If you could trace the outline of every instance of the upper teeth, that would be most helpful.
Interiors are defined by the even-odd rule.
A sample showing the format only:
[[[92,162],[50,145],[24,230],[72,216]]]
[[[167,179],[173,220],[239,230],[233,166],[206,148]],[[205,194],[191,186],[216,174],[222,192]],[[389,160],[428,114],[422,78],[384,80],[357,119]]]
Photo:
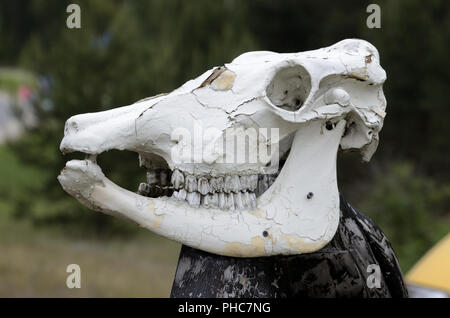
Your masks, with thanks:
[[[231,191],[235,193],[239,192],[241,185],[239,176],[235,175],[231,176],[226,176],[224,180],[224,190],[226,193],[230,193]]]
[[[171,182],[174,187],[174,188],[179,189],[183,187],[184,187],[184,181],[185,183],[184,175],[178,170],[176,170],[172,173]]]
[[[214,177],[202,176],[198,177],[181,171],[177,169],[173,171],[171,179],[174,189],[177,190],[184,188],[189,192],[197,191],[203,195],[210,193],[222,192],[229,193],[231,192],[236,193],[244,191],[253,191],[256,189],[258,181],[258,175],[242,176],[234,175],[230,175],[223,177]]]
[[[193,192],[197,190],[198,189],[198,185],[196,177],[192,175],[187,175],[185,178],[185,189],[189,192]]]
[[[205,177],[202,177],[198,179],[198,192],[199,192],[203,195],[205,195],[209,193],[211,188],[209,182]]]
[[[224,182],[223,177],[219,177],[215,178],[211,178],[209,184],[210,182],[210,188],[212,192],[222,192],[224,189]]]

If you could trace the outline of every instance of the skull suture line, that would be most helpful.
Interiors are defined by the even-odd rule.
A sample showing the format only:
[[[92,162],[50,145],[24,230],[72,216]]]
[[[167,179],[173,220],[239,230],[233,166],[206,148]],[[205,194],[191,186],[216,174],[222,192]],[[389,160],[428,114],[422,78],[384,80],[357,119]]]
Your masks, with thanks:
[[[242,257],[297,254],[315,251],[323,247],[333,238],[339,222],[339,197],[336,178],[336,156],[338,149],[360,149],[364,161],[369,161],[376,148],[385,113],[386,103],[382,88],[386,75],[380,65],[377,49],[365,40],[348,39],[323,49],[291,54],[281,54],[270,52],[251,52],[243,54],[225,66],[208,71],[168,94],[145,99],[132,105],[97,113],[77,115],[67,121],[60,148],[63,153],[77,151],[88,154],[86,160],[70,160],[58,178],[64,190],[92,209],[113,215],[126,217],[159,234],[195,248],[223,255]],[[148,171],[148,184],[140,184],[140,195],[121,188],[105,177],[95,160],[96,155],[112,149],[133,151],[139,154],[140,162]],[[256,142],[237,144],[237,154],[245,150],[251,154],[263,148],[270,156],[255,163],[247,160],[230,163],[222,159],[232,150],[227,146],[234,137],[242,137],[256,131]],[[278,149],[281,158],[287,158],[275,180],[273,173]],[[174,154],[189,153],[202,160],[174,160]],[[191,141],[175,132],[180,131],[189,132]],[[256,199],[255,189],[266,191]],[[275,131],[278,135],[274,138],[268,131]],[[200,126],[202,134],[194,133]]]

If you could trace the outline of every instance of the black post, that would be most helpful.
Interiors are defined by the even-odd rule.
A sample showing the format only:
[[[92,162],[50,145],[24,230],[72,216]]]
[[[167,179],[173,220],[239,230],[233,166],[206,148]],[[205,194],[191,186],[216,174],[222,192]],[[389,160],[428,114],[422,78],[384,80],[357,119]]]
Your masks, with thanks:
[[[291,256],[279,256],[252,258],[238,258],[215,255],[185,246],[181,250],[172,290],[171,297],[268,297],[272,298],[283,297],[407,297],[407,293],[397,259],[391,246],[385,235],[371,220],[352,208],[341,196],[341,209],[340,224],[333,240],[324,248],[314,253]],[[379,288],[376,283],[375,279],[379,279]]]

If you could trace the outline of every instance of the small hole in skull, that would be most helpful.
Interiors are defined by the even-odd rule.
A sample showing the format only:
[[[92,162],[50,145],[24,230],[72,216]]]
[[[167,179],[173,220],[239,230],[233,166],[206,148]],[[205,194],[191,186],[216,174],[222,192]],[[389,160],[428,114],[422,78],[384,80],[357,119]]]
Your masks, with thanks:
[[[267,231],[263,231],[263,235],[264,237],[268,237],[269,233]]]
[[[332,123],[328,121],[327,123],[326,121],[326,129],[330,131],[331,130],[332,130],[334,126],[333,125]]]

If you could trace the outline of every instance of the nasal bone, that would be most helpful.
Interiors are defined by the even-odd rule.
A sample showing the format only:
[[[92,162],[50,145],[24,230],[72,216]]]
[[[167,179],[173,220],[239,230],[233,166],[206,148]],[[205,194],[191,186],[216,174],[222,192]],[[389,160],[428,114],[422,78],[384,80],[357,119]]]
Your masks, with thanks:
[[[61,143],[60,148],[62,152],[77,151],[82,151],[87,153],[96,154],[112,149],[137,151],[139,145],[137,138],[136,125],[137,119],[157,102],[166,97],[163,96],[146,101],[134,103],[130,105],[99,112],[82,114],[73,116],[66,121],[64,133],[64,138]]]
[[[92,126],[98,125],[111,119],[118,116],[118,114],[114,114],[116,109],[111,110],[93,113],[89,113],[76,115],[71,117],[66,121],[65,128],[65,133],[76,133],[86,129]]]
[[[92,125],[99,124],[102,120],[96,116],[95,117],[96,113],[90,113],[86,114],[82,114],[73,116],[66,121],[64,130],[65,136],[71,134],[75,134],[86,129],[87,128]]]
[[[113,149],[122,150],[133,149],[135,137],[135,120],[136,114],[128,109],[128,112],[124,109],[112,109],[112,110],[96,113],[81,114],[71,117],[66,121],[64,133],[64,138],[61,143],[60,149],[64,152],[77,151],[82,151],[87,153],[96,154]]]

